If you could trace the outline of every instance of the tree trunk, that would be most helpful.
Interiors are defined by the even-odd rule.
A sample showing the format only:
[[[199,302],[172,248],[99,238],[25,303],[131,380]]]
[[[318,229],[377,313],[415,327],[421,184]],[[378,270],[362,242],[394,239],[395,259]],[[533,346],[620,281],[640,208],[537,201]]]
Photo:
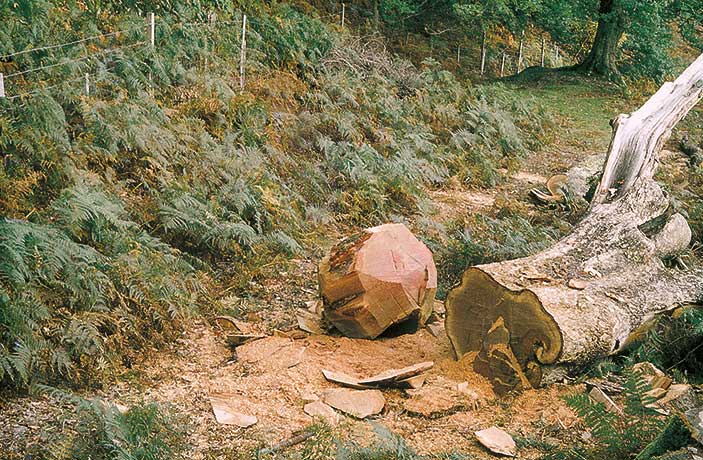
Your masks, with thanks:
[[[582,63],[577,66],[577,69],[610,77],[619,74],[616,63],[620,41],[624,33],[626,20],[624,12],[620,4],[620,0],[600,0],[598,28],[591,50]]]
[[[538,385],[545,366],[583,363],[620,351],[642,332],[656,315],[682,304],[699,303],[703,298],[703,268],[680,270],[667,267],[664,262],[689,246],[691,231],[684,217],[671,210],[666,194],[653,179],[658,154],[674,127],[703,96],[703,58],[702,54],[676,81],[667,83],[638,110],[630,115],[620,115],[613,124],[614,132],[601,179],[586,216],[569,235],[542,252],[525,258],[468,268],[460,284],[451,291],[446,300],[446,330],[458,358],[471,351],[477,355],[473,368],[493,380],[496,389],[500,394],[517,386]]]

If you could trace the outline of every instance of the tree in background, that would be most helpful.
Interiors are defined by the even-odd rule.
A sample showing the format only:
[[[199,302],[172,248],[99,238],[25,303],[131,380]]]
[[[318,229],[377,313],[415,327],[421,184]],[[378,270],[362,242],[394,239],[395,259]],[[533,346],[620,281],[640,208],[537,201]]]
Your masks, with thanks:
[[[616,78],[624,74],[635,77],[648,77],[659,81],[671,73],[674,62],[670,53],[676,32],[689,44],[703,49],[703,0],[444,0],[433,2],[425,0],[368,0],[367,13],[378,27],[385,25],[390,28],[420,31],[429,23],[436,30],[452,28],[468,36],[481,36],[483,32],[502,28],[517,37],[530,25],[534,25],[549,33],[554,41],[581,62],[569,69]]]
[[[595,36],[588,52],[580,63],[571,69],[605,76],[619,78],[622,73],[639,77],[648,77],[660,80],[670,73],[673,61],[669,52],[673,44],[674,31],[679,30],[682,36],[689,44],[700,47],[703,21],[703,1],[699,0],[562,0],[542,3],[541,12],[535,16],[539,25],[551,33],[554,38],[572,50],[585,34],[593,34],[588,25],[596,23]]]

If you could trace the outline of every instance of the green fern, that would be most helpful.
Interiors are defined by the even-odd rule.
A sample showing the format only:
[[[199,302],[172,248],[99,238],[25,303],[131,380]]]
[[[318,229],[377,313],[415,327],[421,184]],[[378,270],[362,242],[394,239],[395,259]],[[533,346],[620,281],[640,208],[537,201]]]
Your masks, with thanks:
[[[609,412],[602,403],[592,401],[587,394],[578,394],[566,398],[567,402],[577,413],[593,436],[595,447],[588,452],[587,459],[627,459],[635,452],[641,452],[666,426],[660,415],[648,406],[655,400],[646,394],[651,388],[640,373],[628,369],[623,384],[623,397],[624,405],[622,413]],[[577,458],[578,452],[575,451],[563,458]],[[566,454],[562,452],[553,454],[557,458]]]
[[[85,399],[45,386],[37,387],[64,404],[74,406],[71,416],[63,420],[57,433],[46,433],[50,440],[46,450],[49,458],[57,460],[85,460],[98,458],[108,460],[160,460],[184,458],[184,439],[187,422],[181,417],[175,416],[170,408],[156,403],[141,403],[132,405],[124,414],[115,405],[98,398]]]

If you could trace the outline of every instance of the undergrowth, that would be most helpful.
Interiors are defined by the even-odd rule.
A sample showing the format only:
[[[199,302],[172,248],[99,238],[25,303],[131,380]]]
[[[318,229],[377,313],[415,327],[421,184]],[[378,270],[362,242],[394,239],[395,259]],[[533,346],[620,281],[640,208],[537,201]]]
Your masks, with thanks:
[[[54,423],[54,429],[46,429],[42,435],[43,442],[35,447],[36,451],[32,455],[49,460],[173,460],[185,458],[186,445],[185,439],[188,422],[181,416],[175,415],[169,407],[153,402],[143,402],[135,404],[128,408],[112,404],[100,398],[86,399],[45,386],[46,391],[55,404],[65,408],[65,415]]]
[[[217,305],[217,291],[240,292],[274,260],[305,253],[319,235],[333,228],[344,230],[427,213],[426,190],[457,179],[469,187],[490,186],[499,179],[498,167],[513,169],[524,153],[548,141],[552,121],[535,102],[516,98],[502,86],[471,87],[429,59],[419,68],[390,55],[376,39],[358,39],[286,4],[251,5],[246,87],[242,93],[237,84],[239,3],[227,1],[217,2],[217,20],[210,21],[209,11],[187,2],[159,2],[156,47],[140,46],[117,49],[145,39],[145,23],[137,8],[119,8],[109,1],[98,10],[89,4],[41,1],[26,9],[23,2],[0,6],[2,52],[24,50],[38,43],[68,42],[105,31],[128,30],[101,41],[19,55],[0,66],[7,74],[111,48],[114,52],[6,80],[6,89],[14,94],[69,81],[19,100],[0,99],[0,304],[0,383],[20,389],[34,382],[98,383],[121,367],[129,367],[142,351],[175,336],[189,318]],[[84,72],[92,74],[90,97],[69,79]]]
[[[468,460],[472,458],[460,453],[436,453],[429,455],[418,454],[407,442],[404,438],[378,423],[370,423],[374,433],[373,440],[369,443],[361,444],[355,441],[343,438],[330,427],[324,424],[318,424],[313,426],[314,435],[304,443],[299,452],[283,453],[276,456],[260,456],[259,460],[272,460],[276,458],[307,460]]]
[[[439,283],[438,295],[443,298],[449,289],[459,282],[464,271],[470,266],[522,257],[535,253],[554,243],[559,235],[558,230],[553,227],[532,222],[527,218],[516,214],[507,216],[492,217],[476,215],[450,222],[442,232],[438,232],[439,237],[432,239],[429,243],[435,254]]]
[[[637,460],[649,460],[668,451],[678,449],[688,444],[691,440],[689,431],[684,427],[679,414],[665,416],[659,413],[651,406],[657,399],[648,393],[652,389],[640,373],[626,367],[622,372],[622,395],[617,399],[623,403],[620,412],[609,411],[603,403],[594,401],[587,393],[580,393],[566,397],[567,403],[580,417],[585,428],[592,438],[589,442],[566,449],[553,447],[544,455],[545,460],[623,460],[633,458]]]

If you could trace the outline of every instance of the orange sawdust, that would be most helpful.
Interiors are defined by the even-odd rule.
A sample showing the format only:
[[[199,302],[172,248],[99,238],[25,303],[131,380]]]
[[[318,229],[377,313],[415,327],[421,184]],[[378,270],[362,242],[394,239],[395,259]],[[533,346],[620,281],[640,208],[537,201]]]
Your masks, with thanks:
[[[557,429],[566,430],[575,425],[575,418],[561,399],[565,386],[554,386],[513,396],[510,405],[495,399],[490,383],[472,371],[472,355],[455,362],[447,337],[436,338],[424,329],[413,334],[370,340],[318,335],[295,340],[289,338],[270,336],[236,348],[236,359],[210,325],[200,324],[179,339],[178,349],[164,352],[150,358],[139,367],[149,397],[172,404],[178,412],[185,414],[193,421],[191,439],[193,460],[203,459],[220,452],[212,447],[226,445],[240,454],[258,446],[275,444],[314,422],[303,410],[306,401],[337,385],[324,380],[322,369],[336,370],[360,377],[366,377],[391,368],[400,368],[424,361],[435,361],[435,366],[426,373],[425,390],[431,395],[431,388],[456,390],[460,382],[468,382],[468,389],[476,395],[477,404],[466,404],[455,411],[432,418],[409,414],[403,406],[412,393],[396,389],[383,390],[387,405],[381,415],[372,418],[402,436],[421,454],[458,451],[481,455],[486,454],[474,439],[473,432],[494,425],[500,425],[509,432],[522,436],[546,425],[556,425]],[[216,424],[208,397],[214,393],[229,393],[237,401],[241,412],[258,417],[258,423],[246,429]],[[370,442],[374,436],[366,422],[343,416],[344,422],[337,428],[343,437],[365,438]],[[119,403],[128,404],[144,396],[144,388],[134,388],[125,382],[113,390]]]

